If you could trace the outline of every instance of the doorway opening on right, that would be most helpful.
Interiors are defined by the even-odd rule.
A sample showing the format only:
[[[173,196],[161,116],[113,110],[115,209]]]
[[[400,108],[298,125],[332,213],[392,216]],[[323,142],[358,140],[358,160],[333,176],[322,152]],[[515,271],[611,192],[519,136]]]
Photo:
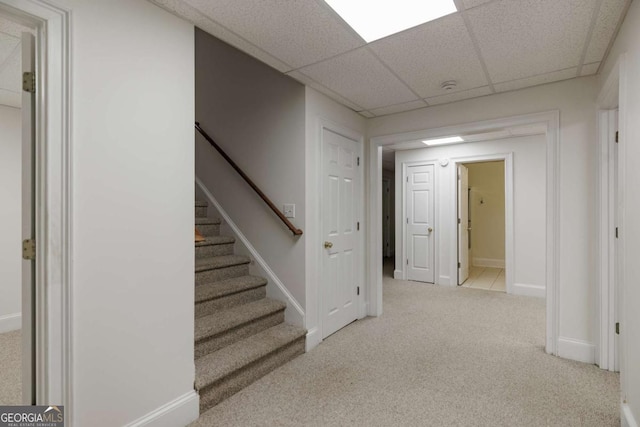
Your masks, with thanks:
[[[457,164],[458,230],[458,286],[501,292],[506,292],[505,233],[506,210],[505,195],[505,160]]]

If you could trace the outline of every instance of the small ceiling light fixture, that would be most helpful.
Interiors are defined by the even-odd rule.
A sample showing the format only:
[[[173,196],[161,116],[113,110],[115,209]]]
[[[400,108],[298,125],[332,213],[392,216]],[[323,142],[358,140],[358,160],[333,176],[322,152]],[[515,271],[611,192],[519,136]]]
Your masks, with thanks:
[[[451,137],[448,137],[428,140],[421,141],[428,146],[433,146],[458,143],[463,142],[465,142],[463,138],[459,136],[455,136]]]
[[[457,11],[454,0],[328,0],[324,1],[368,43],[439,18]]]
[[[441,88],[445,90],[446,91],[450,91],[456,88],[457,84],[458,83],[454,80],[448,80],[450,81],[446,81],[441,84]]]

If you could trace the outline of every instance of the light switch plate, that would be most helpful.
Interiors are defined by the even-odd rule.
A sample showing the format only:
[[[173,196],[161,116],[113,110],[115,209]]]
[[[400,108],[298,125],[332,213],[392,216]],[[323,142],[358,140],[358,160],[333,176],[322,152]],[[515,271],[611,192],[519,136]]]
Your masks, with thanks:
[[[295,218],[295,204],[284,204],[283,211],[284,216],[287,218]]]

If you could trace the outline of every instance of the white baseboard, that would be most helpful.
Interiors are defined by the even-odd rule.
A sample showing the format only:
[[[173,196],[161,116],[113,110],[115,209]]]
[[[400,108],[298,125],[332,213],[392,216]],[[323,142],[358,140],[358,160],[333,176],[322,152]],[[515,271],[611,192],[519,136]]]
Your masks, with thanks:
[[[526,284],[514,283],[510,293],[516,295],[535,297],[542,298],[546,298],[546,288],[543,286]]]
[[[306,352],[308,352],[314,348],[322,342],[321,335],[319,332],[319,328],[315,327],[308,331],[306,337],[305,346],[306,344]]]
[[[394,270],[394,279],[399,280],[403,280],[403,271],[401,270]]]
[[[304,311],[301,306],[281,281],[238,227],[232,220],[201,180],[195,178],[196,185],[201,193],[207,200],[212,208],[216,210],[229,228],[231,232],[237,240],[236,252],[247,256],[256,262],[251,264],[250,269],[258,269],[256,273],[268,279],[267,290],[267,296],[287,303],[285,311],[285,321],[290,324],[301,327],[305,326],[305,316]]]
[[[634,416],[628,404],[622,402],[621,407],[621,427],[638,427],[639,425]]]
[[[478,267],[483,267],[500,268],[504,269],[505,267],[505,260],[481,258],[477,258],[475,257],[473,258],[472,259],[472,265]]]
[[[165,427],[186,426],[199,418],[199,397],[195,390],[192,390],[136,420],[126,425],[126,427],[140,427],[144,426],[157,427]]]
[[[7,315],[0,316],[0,333],[3,333],[21,329],[21,322],[22,320],[21,313],[15,313]]]
[[[442,286],[456,286],[456,284],[452,282],[452,280],[450,276],[440,275],[436,284]]]
[[[595,345],[585,341],[572,339],[573,338],[559,337],[558,341],[557,354],[559,357],[577,361],[591,364],[595,364]]]

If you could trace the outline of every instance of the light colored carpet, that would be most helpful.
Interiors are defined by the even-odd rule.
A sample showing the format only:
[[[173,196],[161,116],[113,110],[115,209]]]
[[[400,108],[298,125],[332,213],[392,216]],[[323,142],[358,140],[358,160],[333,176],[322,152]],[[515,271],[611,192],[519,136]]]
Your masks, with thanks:
[[[0,405],[21,405],[21,330],[14,331],[0,334]]]
[[[544,300],[460,287],[452,288],[394,280],[387,277],[384,281],[384,315],[355,322],[327,339],[311,352],[295,359],[203,414],[193,426],[595,426],[619,426],[619,379],[617,374],[600,370],[595,366],[561,359],[544,353]]]

